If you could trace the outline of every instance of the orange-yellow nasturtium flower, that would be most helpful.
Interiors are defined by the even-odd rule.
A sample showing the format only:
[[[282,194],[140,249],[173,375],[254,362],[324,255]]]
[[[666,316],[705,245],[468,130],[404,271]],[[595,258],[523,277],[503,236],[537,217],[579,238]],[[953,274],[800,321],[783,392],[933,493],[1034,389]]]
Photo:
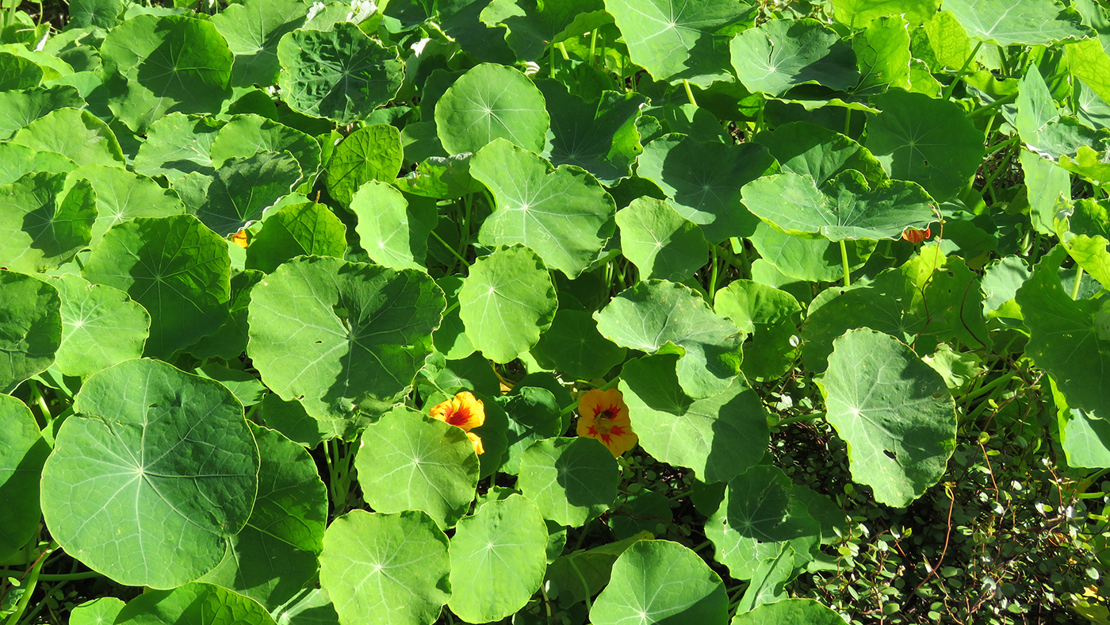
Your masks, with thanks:
[[[576,431],[579,436],[597,439],[603,443],[616,458],[635,446],[639,439],[632,430],[628,409],[619,390],[615,389],[604,390],[593,389],[581,397],[578,407],[579,415]]]
[[[240,230],[232,236],[232,240],[235,244],[244,249],[248,248],[248,236],[246,230]]]
[[[928,227],[923,230],[912,228],[906,228],[902,233],[901,238],[915,245],[919,244],[931,237],[931,227]]]
[[[471,393],[465,391],[459,393],[453,398],[440,403],[430,409],[430,416],[436,419],[461,428],[466,432],[478,455],[485,453],[480,437],[469,431],[484,424],[485,419],[484,404]]]

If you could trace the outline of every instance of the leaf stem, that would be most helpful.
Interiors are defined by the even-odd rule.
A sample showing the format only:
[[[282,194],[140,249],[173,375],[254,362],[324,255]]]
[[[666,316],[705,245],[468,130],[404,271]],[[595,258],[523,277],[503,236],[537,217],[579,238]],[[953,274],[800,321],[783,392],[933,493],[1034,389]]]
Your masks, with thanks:
[[[717,245],[709,245],[711,257],[710,261],[711,267],[711,271],[708,288],[708,296],[711,302],[716,292],[716,288],[718,276],[718,270]]]
[[[604,385],[596,388],[602,391],[611,389],[617,386],[620,380],[620,376],[616,376],[611,380],[607,381]],[[579,402],[575,402],[570,405],[565,407],[560,413],[561,416],[568,414],[577,408]]]
[[[435,232],[431,231],[431,235],[438,241],[454,256],[467,267],[470,267],[470,263],[453,248],[439,235]]]
[[[590,40],[589,57],[589,61],[591,65],[596,65],[594,61],[596,48],[597,36],[598,32],[596,28],[591,31]]]
[[[975,47],[960,69],[954,77],[952,83],[949,84],[943,95],[943,100],[948,100],[962,76],[963,76],[968,67],[976,57],[983,44],[983,40],[979,40]]]
[[[1075,278],[1075,283],[1072,289],[1071,297],[1074,301],[1078,299],[1083,276],[1084,274],[1084,270],[1082,266],[1077,266]]]
[[[691,105],[698,106],[696,101],[689,83],[687,79],[683,79],[683,84],[687,97]]]
[[[842,238],[839,243],[842,258],[843,276],[843,285],[846,287],[850,286],[850,266],[846,246],[846,242]]]
[[[42,574],[38,575],[38,581],[69,581],[91,579],[103,577],[103,575],[95,571],[87,571],[83,572],[64,574]],[[4,569],[0,569],[0,577],[4,577],[14,579],[21,579],[30,574],[26,571],[20,571]]]
[[[813,414],[799,415],[780,420],[774,425],[778,427],[798,422],[815,420],[826,416],[826,412],[811,413]]]
[[[845,108],[845,118],[844,129],[843,134],[850,137],[850,130],[851,116],[852,108]]]
[[[6,621],[4,625],[17,625],[22,617],[33,594],[40,578],[41,569],[46,560],[46,556],[50,553],[51,549],[47,548],[38,558],[27,576],[23,594],[21,595],[15,608]]]

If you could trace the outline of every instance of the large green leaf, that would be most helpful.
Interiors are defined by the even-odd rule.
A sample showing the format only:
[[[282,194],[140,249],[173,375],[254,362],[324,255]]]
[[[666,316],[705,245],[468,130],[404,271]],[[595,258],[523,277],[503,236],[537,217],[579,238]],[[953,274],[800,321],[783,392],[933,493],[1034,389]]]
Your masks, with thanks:
[[[296,159],[303,175],[301,183],[314,183],[322,162],[321,144],[313,137],[300,131],[255,114],[245,114],[236,116],[220,128],[208,151],[213,167],[219,168],[232,158],[248,159],[258,153],[267,151],[281,153],[287,151]]]
[[[942,376],[919,359],[902,341],[885,334],[864,328],[849,331],[834,342],[834,351],[829,357],[829,368],[820,384],[827,404],[827,419],[848,444],[851,473],[854,481],[872,486],[877,502],[904,508],[944,476],[947,461],[955,447],[956,425],[955,405]]]
[[[167,589],[195,580],[219,564],[226,550],[226,539],[238,533],[248,521],[258,488],[259,450],[243,416],[242,406],[222,384],[185,373],[157,360],[132,360],[98,372],[84,383],[74,405],[75,415],[64,421],[42,475],[42,509],[51,534],[72,556],[120,583]]]
[[[115,597],[107,596],[85,602],[73,608],[69,621],[70,625],[108,625],[114,622],[119,613],[125,605],[123,601]],[[70,6],[76,5],[80,0],[74,0]]]
[[[279,82],[282,100],[293,110],[306,115],[328,118],[339,124],[348,124],[365,118],[371,111],[394,98],[402,83],[403,66],[395,49],[386,47],[366,35],[352,22],[339,22],[329,31],[297,29],[284,35],[278,43],[277,54],[282,70]]]
[[[741,33],[730,42],[731,61],[741,82],[748,90],[778,96],[797,85],[815,83],[840,91],[856,86],[859,79],[855,55],[851,47],[816,19],[790,20],[775,19]]]
[[[481,623],[499,620],[523,608],[542,583],[547,565],[546,548],[548,541],[548,529],[539,510],[531,501],[518,495],[511,495],[503,500],[491,501],[480,506],[474,515],[461,520],[452,539],[450,551],[451,569],[450,582],[453,593],[448,605],[455,614],[466,622]]]
[[[615,625],[631,622],[643,624],[696,623],[703,625],[724,625],[728,619],[728,599],[723,582],[694,551],[677,543],[660,540],[637,541],[621,555],[613,566],[611,580],[595,601],[590,612],[590,621],[596,625]]]
[[[589,174],[575,167],[563,166],[554,169],[546,160],[503,139],[497,139],[483,147],[471,160],[471,175],[492,190],[496,204],[494,211],[482,224],[478,241],[489,246],[522,244],[534,250],[548,267],[560,270],[572,279],[578,276],[595,260],[606,241],[613,233],[613,215],[616,209],[612,198],[601,184]]]
[[[855,36],[851,41],[860,73],[860,78],[853,91],[858,95],[881,93],[891,87],[911,89],[911,70],[912,56],[910,48],[911,36],[905,20],[899,16],[874,20],[863,32]]]
[[[79,181],[70,188],[66,188],[66,174],[41,172],[28,174],[11,184],[0,186],[0,265],[12,270],[33,273],[56,268],[68,261],[91,241],[93,225],[97,218],[96,195],[88,181]]]
[[[615,296],[605,308],[594,314],[600,333],[622,347],[654,353],[662,349],[669,343],[682,348],[684,352],[677,365],[678,379],[686,394],[697,400],[726,391],[739,371],[741,356],[739,333],[732,323],[716,315],[696,292],[686,286],[665,281],[650,280],[640,282]]]
[[[300,399],[310,415],[319,420],[350,419],[361,410],[372,414],[393,403],[393,398],[407,390],[431,349],[431,331],[439,325],[445,305],[442,293],[429,276],[414,270],[396,271],[379,266],[345,262],[337,258],[307,256],[286,262],[252,290],[248,319],[252,335],[247,351],[266,385],[285,400]]]
[[[306,6],[302,0],[246,0],[240,3],[231,4],[212,17],[211,22],[225,39],[230,50],[234,55],[234,63],[230,80],[233,87],[248,87],[255,84],[266,87],[277,83],[280,67],[277,56],[277,47],[282,35],[303,25],[306,15]]]
[[[802,308],[795,298],[787,292],[751,281],[741,279],[732,282],[714,295],[714,309],[716,313],[730,319],[746,334],[755,334],[744,346],[745,358],[741,368],[748,378],[771,379],[782,376],[792,364],[798,353],[792,339],[798,332],[798,322]]]
[[[910,23],[916,25],[926,22],[937,12],[939,0],[831,0],[835,20],[854,29],[863,29],[876,18],[902,15]]]
[[[260,231],[252,238],[246,252],[245,267],[271,273],[282,263],[296,256],[307,255],[342,257],[346,249],[346,227],[325,205],[309,202],[301,204],[289,204],[267,216]]]
[[[603,376],[624,360],[626,350],[610,341],[598,332],[597,323],[588,312],[570,309],[560,309],[556,314],[549,329],[543,334],[532,352],[539,362],[580,379],[593,379]]]
[[[810,238],[806,235],[795,236],[787,234],[761,220],[748,239],[762,257],[755,263],[770,263],[785,276],[806,281],[835,282],[843,278],[843,258],[839,244],[824,238]],[[870,242],[845,240],[850,270],[854,271],[864,265],[871,248]],[[811,293],[812,289],[806,285],[806,294]]]
[[[14,182],[28,173],[37,172],[66,173],[77,168],[76,163],[64,156],[51,152],[39,152],[25,146],[13,144],[9,142],[0,142],[0,184],[5,185]]]
[[[636,266],[642,278],[680,281],[691,275],[707,262],[709,247],[702,230],[695,224],[679,215],[667,202],[648,197],[640,197],[616,214],[616,222],[620,230],[620,246],[622,254]]]
[[[819,186],[832,178],[846,170],[853,169],[863,174],[869,185],[877,184],[887,177],[881,165],[870,152],[848,137],[824,127],[802,121],[785,123],[771,131],[760,132],[753,137],[753,141],[764,145],[779,163],[783,171],[801,175],[810,175]]]
[[[1096,413],[1069,407],[1066,399],[1050,376],[1050,384],[1057,411],[1061,446],[1066,455],[1068,466],[1074,467],[1095,468],[1110,467],[1110,424]]]
[[[375,511],[388,513],[415,510],[423,511],[441,528],[451,528],[467,511],[474,499],[479,473],[479,460],[465,432],[460,428],[432,418],[405,406],[397,406],[363,431],[356,462],[363,498]]]
[[[949,101],[933,99],[923,94],[893,89],[872,99],[881,112],[868,120],[866,146],[882,164],[890,176],[896,179],[917,182],[936,200],[941,202],[953,198],[968,185],[981,163],[984,153],[984,136],[967,117],[959,106]]]
[[[496,398],[497,403],[504,408],[508,423],[506,434],[507,447],[505,460],[499,470],[512,474],[519,474],[521,458],[527,448],[536,441],[560,436],[566,431],[566,425],[560,414],[563,408],[552,391],[542,387],[526,386],[523,380],[513,390],[512,394]]]
[[[503,138],[527,150],[538,153],[542,150],[550,123],[543,95],[531,81],[518,71],[510,67],[491,64],[481,64],[469,70],[452,85],[436,103],[434,115],[438,137],[447,153],[476,152],[496,138]]]
[[[551,120],[552,137],[549,153],[544,154],[554,165],[574,165],[585,169],[605,184],[612,184],[630,174],[630,167],[640,149],[638,133],[635,129],[635,123],[645,99],[642,95],[635,93],[626,94],[604,90],[598,102],[588,102],[570,93],[562,83],[545,79],[538,85],[543,93]]]
[[[50,452],[50,447],[42,437],[34,417],[29,409],[17,398],[0,394],[0,491],[0,558],[9,559],[33,537],[39,525],[41,515],[39,505],[39,483],[43,464]]]
[[[255,504],[243,530],[228,539],[228,552],[221,563],[202,580],[222,586],[254,599],[271,610],[291,600],[315,574],[317,554],[321,552],[328,507],[327,491],[317,472],[315,464],[308,451],[277,432],[250,424],[259,449],[261,461],[258,476],[259,487]]]
[[[620,473],[616,460],[605,446],[591,438],[575,437],[571,438],[549,438],[535,442],[525,450],[521,458],[517,486],[521,493],[537,504],[544,517],[562,525],[577,527],[605,512],[616,499]]]
[[[424,512],[409,511],[392,514],[371,514],[361,510],[355,510],[335,520],[325,533],[320,576],[321,585],[331,597],[342,623],[346,625],[362,625],[382,623],[401,625],[432,625],[451,594],[448,578],[450,562],[447,537]]]
[[[555,290],[549,273],[534,252],[522,246],[499,249],[489,256],[474,262],[459,292],[459,314],[471,343],[488,358],[500,363],[507,363],[535,346],[543,332],[551,325],[557,306]]]
[[[1092,412],[1098,415],[1110,414],[1110,336],[1105,329],[1107,314],[1104,305],[1092,300],[1073,300],[1061,285],[1058,270],[1067,253],[1063,246],[1058,246],[1042,258],[1032,276],[1017,292],[1016,297],[1030,335],[1026,352],[1037,365],[1052,376],[1071,408]]]
[[[123,290],[151,314],[150,336],[145,349],[146,356],[167,358],[217,330],[226,317],[230,291],[230,264],[226,242],[190,214],[163,218],[138,218],[119,224],[108,230],[85,264],[81,275],[94,284],[104,284]]]
[[[351,199],[350,208],[358,217],[356,228],[361,246],[373,262],[396,269],[407,268],[425,270],[429,236],[437,224],[439,217],[434,202],[418,196],[411,196],[411,202],[396,188],[383,182],[372,180],[362,185]]]
[[[328,192],[345,206],[350,204],[355,193],[365,183],[372,180],[389,181],[396,179],[404,159],[399,130],[387,124],[376,124],[362,127],[347,137],[336,147],[328,164],[327,173],[327,182]]]
[[[715,35],[716,31],[747,18],[751,10],[747,5],[723,0],[701,0],[693,2],[681,0],[606,0],[606,9],[613,17],[624,38],[632,62],[643,67],[656,81],[676,82],[685,80],[704,87],[715,81],[731,80],[728,49],[723,37]]]
[[[736,615],[729,625],[781,625],[787,623],[794,623],[810,625],[842,625],[844,621],[840,614],[819,602],[815,600],[802,598],[791,598],[768,604],[761,605],[751,611]]]
[[[834,340],[849,329],[865,327],[884,332],[914,346],[921,355],[932,353],[939,342],[954,339],[965,345],[986,347],[990,339],[982,312],[983,295],[976,276],[958,256],[946,257],[933,245],[922,247],[918,255],[899,268],[892,268],[880,274],[870,283],[847,290],[831,289],[825,291],[811,304],[802,335],[804,339],[802,357],[809,371],[823,371]]]
[[[53,111],[31,122],[12,137],[11,142],[28,147],[39,152],[52,152],[64,155],[79,165],[96,164],[122,168],[125,162],[119,143],[111,130],[105,123],[88,112],[70,108],[62,108]]]
[[[191,583],[172,590],[146,591],[133,599],[117,614],[115,622],[121,625],[276,625],[275,621],[263,607],[253,600],[223,588],[205,583]]]
[[[97,216],[92,228],[92,246],[96,245],[107,230],[118,223],[138,217],[162,217],[185,214],[186,208],[174,191],[163,187],[149,177],[129,171],[120,167],[97,165],[85,165],[74,170],[67,180],[67,186],[71,186],[77,180],[84,179],[91,183],[96,199]]]
[[[755,392],[739,376],[720,393],[703,399],[693,400],[681,388],[675,370],[676,357],[672,354],[661,354],[630,361],[624,366],[620,388],[628,405],[633,428],[645,450],[654,457],[669,464],[692,468],[700,480],[707,482],[727,481],[761,460],[769,440],[766,412]]]
[[[220,166],[207,190],[207,199],[196,211],[196,216],[207,226],[221,236],[227,236],[262,218],[264,210],[272,206],[282,197],[288,194],[301,179],[302,175],[298,162],[288,151],[278,152],[263,151],[246,158],[231,157]]]
[[[702,226],[710,243],[717,243],[734,236],[738,237],[751,235],[757,221],[740,203],[740,190],[746,184],[765,174],[777,171],[777,164],[763,146],[747,143],[739,146],[717,142],[700,142],[682,135],[670,134],[648,143],[639,159],[637,176],[653,181],[673,202],[673,207],[683,217]]]
[[[51,281],[61,296],[62,340],[56,355],[56,369],[67,376],[84,377],[110,366],[141,356],[150,326],[150,317],[146,310],[118,289],[105,285],[94,285],[76,275],[69,274]]]
[[[61,344],[62,322],[59,293],[53,286],[27,275],[0,269],[0,349],[6,356],[0,362],[0,392],[9,393],[24,380],[49,368],[55,362],[55,354]]]
[[[937,219],[929,196],[918,184],[897,180],[884,181],[871,189],[858,171],[845,171],[818,188],[811,176],[786,173],[765,176],[745,185],[742,199],[751,212],[790,234],[816,234],[833,241],[867,239],[898,238],[906,227],[923,228]]]
[[[110,30],[100,48],[106,76],[120,75],[110,82],[112,92],[108,103],[113,113],[135,132],[143,132],[154,122],[168,113],[177,112],[203,114],[214,114],[220,111],[223,101],[232,95],[229,84],[234,56],[212,22],[183,15],[139,15]]]
[[[1079,15],[1053,0],[1023,0],[1019,3],[1006,0],[944,0],[943,9],[952,12],[971,37],[996,43],[1002,46],[1019,45],[1048,45],[1066,40],[1085,39],[1092,33],[1083,26]]]
[[[44,75],[43,69],[32,61],[7,52],[0,52],[0,92],[33,88],[39,85]]]
[[[194,172],[207,175],[214,174],[214,167],[210,152],[219,130],[225,123],[210,118],[189,116],[179,113],[172,113],[158,119],[147,129],[147,139],[140,146],[133,162],[136,172],[153,177],[161,174],[174,181]]]
[[[546,47],[579,34],[603,23],[613,21],[604,14],[602,0],[564,0],[560,2],[544,2],[540,0],[497,0],[482,11],[481,18],[488,25],[503,24],[508,30],[504,39],[520,61],[535,61],[541,57]]]

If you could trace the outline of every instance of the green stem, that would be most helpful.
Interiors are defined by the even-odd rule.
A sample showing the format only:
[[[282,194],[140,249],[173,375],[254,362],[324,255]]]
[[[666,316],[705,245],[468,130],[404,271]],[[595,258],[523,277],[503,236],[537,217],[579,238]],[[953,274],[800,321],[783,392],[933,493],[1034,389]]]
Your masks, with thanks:
[[[104,576],[95,571],[87,571],[83,572],[66,574],[42,574],[38,575],[38,580],[54,582],[80,580],[99,578]],[[0,570],[0,577],[4,577],[14,579],[20,579],[30,574],[26,571]]]
[[[546,610],[547,622],[550,625],[554,625],[553,614],[550,602],[545,589],[542,583],[541,584],[540,589],[544,602]]]
[[[616,376],[597,389],[602,391],[611,389],[617,386],[620,380],[620,376]],[[560,416],[568,414],[577,408],[578,404],[579,403],[575,402],[568,406],[567,406],[560,412]]]
[[[1010,157],[1007,157],[990,175],[985,182],[983,187],[980,192],[981,197],[989,190],[994,198],[993,183],[1001,173],[1009,168]]]
[[[44,420],[40,429],[45,429],[54,418],[36,382],[32,380],[28,380],[33,402],[41,412]]]
[[[992,149],[986,154],[984,158],[988,158],[992,156],[996,153],[1016,143],[1020,140],[1020,136],[1015,136],[1011,138],[992,147]]]
[[[465,266],[469,267],[470,263],[453,248],[439,235],[433,231],[431,233],[432,237],[438,241],[454,256]]]
[[[689,83],[687,79],[683,79],[683,84],[687,97],[691,105],[697,106],[697,103],[693,94]]]
[[[1071,297],[1074,301],[1078,299],[1083,276],[1084,274],[1084,270],[1082,266],[1077,266],[1075,281],[1075,283],[1072,290]]]
[[[554,79],[556,77],[555,54],[555,47],[551,45],[549,56],[550,78]]]
[[[567,51],[563,42],[558,42],[560,43],[555,44],[564,58],[564,60],[569,61],[570,57]]]
[[[843,274],[843,285],[846,287],[850,286],[850,267],[845,239],[838,242],[839,244],[842,258]]]
[[[823,412],[814,413],[805,415],[800,415],[779,420],[775,425],[778,427],[804,421],[809,421],[824,417],[827,414]]]
[[[711,302],[716,292],[716,287],[718,276],[718,270],[717,245],[710,245],[711,261],[710,259],[711,269],[711,273],[708,288],[708,295]]]
[[[567,558],[567,561],[578,578],[583,587],[587,612],[587,613],[592,609],[589,586],[584,576],[577,566],[577,565],[573,558]]]
[[[979,40],[975,47],[960,69],[954,77],[952,82],[946,89],[943,95],[943,100],[948,100],[962,76],[963,76],[968,67],[976,57],[983,44],[983,40]]]
[[[1019,374],[1013,371],[994,380],[967,394],[964,399],[965,404],[1007,383]]]
[[[598,32],[596,28],[591,31],[590,41],[589,56],[589,61],[591,65],[596,65],[594,61],[595,57],[597,37]]]
[[[45,561],[50,549],[46,549],[39,557],[32,568],[25,581],[24,588],[24,592],[21,596],[14,610],[10,615],[4,625],[17,625],[22,617],[33,594],[40,578],[41,569]]]
[[[991,103],[977,109],[965,115],[969,118],[972,118],[981,115],[995,112],[999,108],[1016,100],[1018,94],[1014,93],[1000,98]]]

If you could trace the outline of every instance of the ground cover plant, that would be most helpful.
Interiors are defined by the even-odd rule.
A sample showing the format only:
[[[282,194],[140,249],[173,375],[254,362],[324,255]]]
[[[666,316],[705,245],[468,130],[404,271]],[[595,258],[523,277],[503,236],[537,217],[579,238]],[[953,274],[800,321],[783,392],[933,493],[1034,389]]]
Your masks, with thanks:
[[[1100,0],[859,0],[744,2],[733,0],[397,0],[382,2],[70,0],[69,4],[4,1],[0,16],[0,616],[6,623],[323,625],[493,623],[529,624],[996,623],[1107,621],[1110,442],[1110,8]]]

